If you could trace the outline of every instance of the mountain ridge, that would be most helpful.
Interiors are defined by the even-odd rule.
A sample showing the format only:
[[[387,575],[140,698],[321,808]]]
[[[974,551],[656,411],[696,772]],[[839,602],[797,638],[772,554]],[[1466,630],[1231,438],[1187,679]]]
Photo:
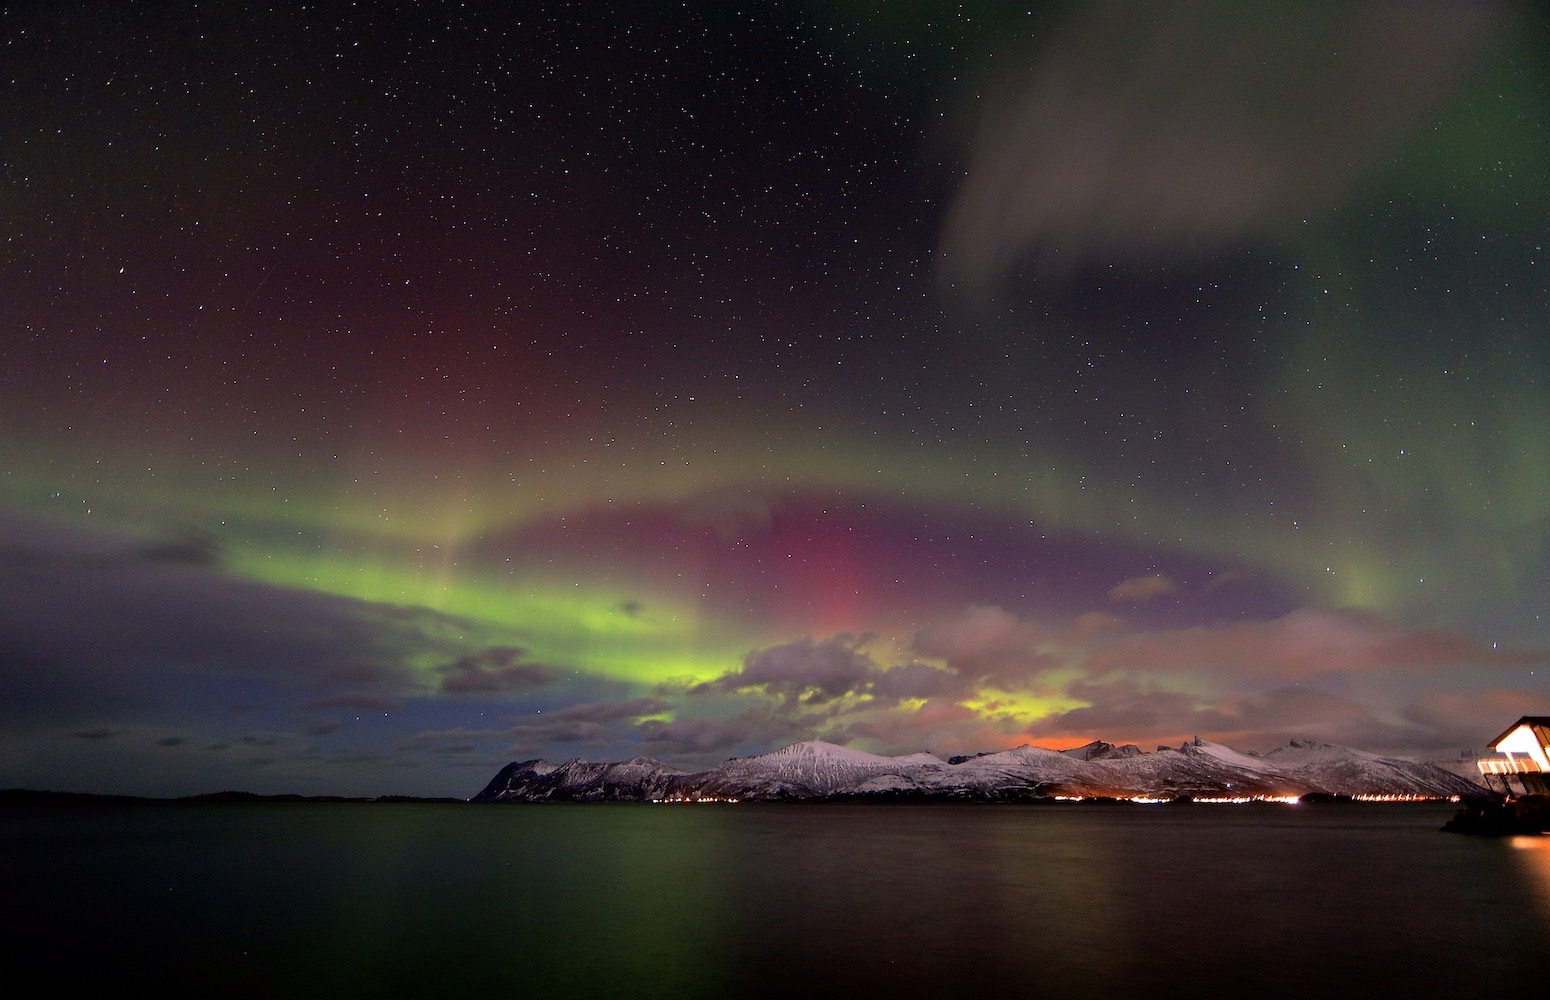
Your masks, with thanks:
[[[593,763],[578,757],[557,765],[539,759],[506,764],[471,802],[611,801],[826,800],[864,798],[901,798],[989,800],[1072,798],[1296,798],[1304,795],[1447,798],[1488,794],[1483,786],[1437,764],[1375,754],[1311,740],[1296,740],[1265,754],[1254,754],[1197,738],[1176,748],[1161,745],[1154,753],[1095,740],[1082,747],[1059,751],[1029,745],[943,760],[924,751],[893,758],[818,740],[801,741],[763,754],[731,758],[705,771],[685,772],[648,757],[613,763]]]

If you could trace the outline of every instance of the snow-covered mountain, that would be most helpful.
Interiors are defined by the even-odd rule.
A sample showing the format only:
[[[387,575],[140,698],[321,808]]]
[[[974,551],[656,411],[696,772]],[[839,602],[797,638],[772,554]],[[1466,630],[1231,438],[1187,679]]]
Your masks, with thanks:
[[[650,758],[636,757],[623,762],[609,763],[593,763],[577,758],[558,766],[542,760],[513,762],[502,769],[473,801],[542,801],[550,799],[596,801],[648,801],[665,797],[675,780],[686,776],[684,772]]]
[[[688,773],[644,756],[607,764],[575,759],[558,766],[542,760],[515,762],[504,767],[473,801],[552,801],[779,800],[854,798],[1032,799],[1065,796],[1140,798],[1283,797],[1321,793],[1348,796],[1414,795],[1444,797],[1482,793],[1483,787],[1433,763],[1385,757],[1330,744],[1299,740],[1260,756],[1196,738],[1178,748],[1160,747],[1154,752],[1097,741],[1065,752],[1027,746],[944,761],[926,752],[891,758],[819,741],[800,742],[770,753],[728,760],[708,771]]]
[[[1372,794],[1430,795],[1440,773],[1465,781],[1457,772],[1436,764],[1384,757],[1327,743],[1308,740],[1293,740],[1289,744],[1268,753],[1265,758],[1289,776],[1330,793],[1345,795]],[[1382,788],[1379,794],[1369,790],[1374,788]]]

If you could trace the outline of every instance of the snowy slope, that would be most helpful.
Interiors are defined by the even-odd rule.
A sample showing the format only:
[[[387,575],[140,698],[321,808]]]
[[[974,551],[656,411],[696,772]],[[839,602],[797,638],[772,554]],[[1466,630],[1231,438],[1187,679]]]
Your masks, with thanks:
[[[955,766],[942,785],[989,798],[1007,797],[1011,794],[1063,794],[1075,785],[1079,785],[1090,769],[1085,761],[1061,752],[1027,745],[1008,750],[983,754],[963,760]]]
[[[871,790],[918,788],[933,775],[950,767],[927,753],[895,758],[877,755],[821,741],[804,741],[770,753],[746,758],[733,758],[711,770],[698,790],[704,794],[748,798],[810,798],[857,792],[864,784]]]
[[[1196,738],[1177,748],[1160,747],[1153,753],[1097,741],[1066,752],[1028,746],[945,761],[925,752],[892,758],[820,741],[804,741],[769,753],[728,760],[708,771],[689,774],[644,756],[608,765],[575,759],[558,766],[537,760],[507,764],[474,800],[479,801],[582,801],[729,798],[743,800],[892,796],[987,799],[1032,798],[1053,796],[1174,797],[1296,796],[1316,792],[1343,795],[1425,795],[1442,797],[1480,793],[1481,787],[1435,764],[1386,757],[1325,743],[1300,740],[1261,756]]]
[[[1344,795],[1432,794],[1440,790],[1448,794],[1471,794],[1480,792],[1479,785],[1435,764],[1385,757],[1336,745],[1308,740],[1294,740],[1287,745],[1270,752],[1265,759],[1275,764],[1283,773],[1326,792]]]
[[[637,801],[661,797],[685,772],[650,758],[636,757],[626,761],[613,763],[593,763],[577,758],[558,766],[539,760],[512,763],[501,770],[473,801],[540,801],[551,800],[584,801]]]

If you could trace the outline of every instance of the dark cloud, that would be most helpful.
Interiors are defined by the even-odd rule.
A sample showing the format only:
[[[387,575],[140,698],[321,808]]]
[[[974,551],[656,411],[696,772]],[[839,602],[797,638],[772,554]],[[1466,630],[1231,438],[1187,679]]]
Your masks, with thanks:
[[[947,660],[947,668],[915,661],[883,668],[862,648],[868,637],[843,634],[820,640],[808,637],[749,653],[741,669],[689,689],[690,695],[757,690],[782,699],[787,709],[800,705],[817,707],[853,697],[865,700],[843,706],[841,712],[864,711],[919,699],[963,699],[975,693],[978,680],[987,676],[1009,683],[1012,678],[1023,679],[1054,664],[1051,659],[1030,649],[1045,637],[1041,631],[994,608],[972,610],[951,622],[929,629],[916,637],[916,651]]]
[[[1137,671],[1166,671],[1246,677],[1272,677],[1289,680],[1398,667],[1421,671],[1460,667],[1497,668],[1550,664],[1550,650],[1504,650],[1448,630],[1409,628],[1373,613],[1351,609],[1304,608],[1273,620],[1133,634],[1095,647],[1087,655],[1083,665],[1096,674]]]
[[[862,638],[851,635],[839,635],[820,641],[810,637],[756,651],[747,656],[741,669],[692,689],[692,693],[706,693],[717,690],[732,692],[758,688],[770,694],[783,696],[788,705],[799,703],[815,705],[861,692],[878,670],[877,665],[859,648]]]
[[[262,691],[273,688],[311,690],[320,700],[334,695],[364,699],[401,695],[420,686],[411,663],[422,656],[455,652],[447,635],[471,631],[465,622],[422,610],[409,611],[318,592],[274,586],[228,576],[198,553],[211,550],[213,542],[181,542],[144,549],[112,536],[52,529],[19,519],[0,521],[0,626],[0,654],[8,668],[0,673],[0,717],[24,717],[33,721],[148,712],[187,696],[179,690],[191,678],[248,678]]]
[[[626,700],[601,700],[569,706],[547,713],[552,717],[573,721],[602,722],[637,718],[641,716],[655,714],[669,710],[672,706],[663,699],[655,697],[644,697]]]
[[[1219,713],[1201,711],[1196,698],[1191,695],[1128,679],[1099,682],[1077,681],[1069,685],[1066,694],[1087,704],[1043,717],[1026,729],[1033,738],[1053,738],[1106,739],[1112,742],[1141,742],[1175,738],[1181,733],[1215,732],[1221,729],[1225,720]]]
[[[522,662],[526,656],[526,650],[513,646],[501,646],[486,649],[460,658],[454,662],[435,667],[435,671],[443,675],[439,690],[448,693],[488,693],[532,689],[553,683],[559,677],[555,670],[540,664]]]
[[[746,750],[765,751],[801,740],[817,737],[829,716],[823,713],[796,714],[775,710],[768,706],[750,706],[728,717],[679,718],[670,721],[645,719],[637,727],[640,739],[653,748],[653,752],[667,754],[704,755],[719,751]]]
[[[513,725],[508,733],[518,739],[513,748],[520,752],[545,751],[554,746],[586,743],[613,738],[624,728],[618,724],[667,711],[671,708],[670,703],[656,696],[622,700],[601,700],[567,706],[547,712],[539,711]]]
[[[179,538],[156,544],[142,546],[134,550],[136,556],[147,562],[203,568],[216,568],[224,563],[224,548],[218,538],[207,533],[195,532]]]
[[[1229,712],[1239,721],[1238,729],[1222,729],[1216,739],[1237,747],[1265,750],[1281,745],[1295,738],[1310,738],[1372,751],[1406,754],[1432,753],[1459,746],[1452,737],[1433,729],[1390,719],[1373,704],[1303,685],[1278,687],[1265,693],[1241,697],[1229,703]]]
[[[1489,686],[1475,690],[1433,690],[1420,693],[1401,709],[1404,720],[1426,732],[1436,734],[1435,744],[1443,748],[1469,748],[1484,753],[1484,743],[1522,715],[1550,715],[1550,694],[1521,682],[1513,686]]]
[[[342,724],[341,720],[334,716],[306,715],[300,719],[303,734],[309,737],[322,737],[337,731]]]
[[[969,609],[964,614],[921,631],[914,637],[914,650],[922,655],[943,660],[953,670],[967,678],[1003,685],[1019,684],[1061,665],[1061,659],[1049,650],[1060,638],[1037,625],[1020,619],[1000,608],[983,606]]]
[[[888,668],[874,677],[867,689],[878,704],[892,704],[902,700],[941,698],[957,699],[968,697],[975,692],[974,685],[961,674],[920,663],[909,663]]]
[[[1391,724],[1380,719],[1373,707],[1308,686],[1282,686],[1263,693],[1207,696],[1169,689],[1154,683],[1126,678],[1097,681],[1078,680],[1069,685],[1066,694],[1088,704],[1041,718],[1025,730],[1033,738],[1066,743],[1093,739],[1171,745],[1199,736],[1240,749],[1267,750],[1296,738],[1308,738],[1371,749],[1382,747],[1408,749],[1436,743],[1435,736],[1417,727]]]
[[[864,717],[847,720],[825,732],[824,739],[836,742],[863,740],[884,748],[887,753],[908,753],[930,748],[960,750],[968,747],[976,750],[1004,744],[1009,734],[976,710],[953,700],[932,700],[909,712],[894,711],[868,714]]]

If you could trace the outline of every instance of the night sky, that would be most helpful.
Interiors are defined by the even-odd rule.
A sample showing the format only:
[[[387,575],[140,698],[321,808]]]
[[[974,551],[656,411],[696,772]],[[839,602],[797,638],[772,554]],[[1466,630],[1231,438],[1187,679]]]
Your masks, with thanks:
[[[1302,736],[1388,753],[1455,757],[1550,703],[1550,14],[1546,4],[1037,4],[888,2],[123,4],[103,1],[0,6],[0,786],[166,795],[211,791],[472,795],[508,760],[652,756],[689,769],[815,737],[888,754],[1208,738],[1258,752]]]

